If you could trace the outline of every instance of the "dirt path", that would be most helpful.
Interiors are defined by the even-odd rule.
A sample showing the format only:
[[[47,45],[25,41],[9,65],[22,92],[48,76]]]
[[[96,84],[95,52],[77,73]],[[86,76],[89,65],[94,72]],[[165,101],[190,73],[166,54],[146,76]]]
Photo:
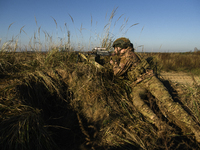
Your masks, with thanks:
[[[176,82],[178,83],[192,85],[196,82],[198,86],[199,84],[200,86],[200,76],[192,76],[192,75],[188,73],[176,72],[162,72],[160,76],[160,77],[165,79],[167,80],[171,80],[172,82]]]

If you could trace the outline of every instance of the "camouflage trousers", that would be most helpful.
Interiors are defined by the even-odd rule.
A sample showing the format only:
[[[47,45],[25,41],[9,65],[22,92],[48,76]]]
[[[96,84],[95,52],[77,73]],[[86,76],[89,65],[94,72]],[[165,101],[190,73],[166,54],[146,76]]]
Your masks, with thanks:
[[[144,101],[144,97],[148,90],[157,100],[157,104],[160,110],[163,114],[168,120],[172,121],[178,126],[186,132],[185,128],[186,129],[194,133],[198,142],[200,142],[200,128],[199,126],[193,119],[181,106],[181,105],[173,100],[167,89],[163,84],[156,76],[152,76],[152,77],[145,79],[139,83],[135,86],[132,87],[132,91],[131,95],[133,104],[144,117],[145,117],[158,128],[161,129],[165,126],[164,124],[150,108]]]

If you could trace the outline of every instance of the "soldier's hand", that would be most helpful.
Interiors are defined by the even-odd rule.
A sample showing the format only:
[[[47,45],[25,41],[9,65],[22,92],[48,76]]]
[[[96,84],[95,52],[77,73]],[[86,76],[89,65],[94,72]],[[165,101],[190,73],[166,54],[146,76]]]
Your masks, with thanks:
[[[114,61],[112,60],[110,60],[110,64],[113,65],[114,63]]]

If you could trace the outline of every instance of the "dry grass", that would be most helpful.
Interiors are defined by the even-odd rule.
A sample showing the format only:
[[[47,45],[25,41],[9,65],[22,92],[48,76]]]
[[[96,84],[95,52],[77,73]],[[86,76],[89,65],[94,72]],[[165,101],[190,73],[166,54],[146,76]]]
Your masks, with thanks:
[[[67,146],[71,148],[86,146],[95,149],[110,149],[114,148],[129,149],[137,148],[148,149],[167,149],[192,148],[199,147],[192,135],[186,133],[182,133],[177,126],[171,125],[174,131],[158,134],[156,127],[143,118],[139,112],[133,106],[129,98],[130,89],[124,81],[113,76],[112,72],[106,69],[100,70],[91,64],[84,62],[76,63],[76,57],[75,53],[61,53],[55,49],[45,55],[41,53],[1,53],[1,80],[0,108],[1,112],[0,134],[2,149],[56,149],[61,149]],[[194,88],[193,91],[179,85],[170,84],[164,81],[165,85],[170,89],[172,95],[183,103],[183,106],[189,110],[193,114],[197,121],[199,121],[199,88]],[[161,112],[156,107],[155,100],[150,94],[148,103],[157,113],[162,118]],[[56,137],[62,137],[59,141]],[[66,138],[70,135],[72,138]]]
[[[194,136],[186,132],[182,132],[180,128],[175,125],[168,122],[163,116],[157,105],[154,97],[149,94],[146,101],[149,106],[154,110],[157,115],[172,127],[172,130],[161,132],[138,112],[132,104],[129,96],[131,91],[126,81],[113,76],[112,71],[107,67],[100,70],[93,65],[85,61],[76,63],[77,55],[70,51],[70,36],[68,36],[68,44],[63,47],[62,43],[54,44],[51,36],[45,33],[47,53],[40,53],[41,47],[36,44],[40,39],[40,26],[36,35],[35,32],[33,41],[30,41],[29,47],[36,52],[16,52],[19,43],[15,40],[15,46],[11,47],[9,43],[2,48],[0,52],[0,148],[4,150],[9,149],[32,149],[42,150],[47,149],[101,149],[196,149],[200,147],[199,143],[195,141]],[[175,100],[182,102],[182,106],[192,114],[199,124],[200,119],[199,108],[200,102],[199,87],[195,86],[191,88],[176,84],[166,81],[162,81],[168,89]],[[194,70],[200,67],[198,63],[199,55],[192,55],[193,59],[188,55],[182,54],[157,54],[153,55],[159,64],[158,70],[188,70],[192,65]],[[109,47],[114,39],[110,31],[112,21],[117,9],[114,9],[109,19],[109,23],[104,27],[105,33],[101,39],[102,47]],[[121,30],[125,29],[126,24],[128,20],[121,26]],[[57,28],[57,21],[52,17],[55,23]],[[60,49],[66,52],[59,52]],[[24,32],[22,27],[20,31]],[[121,15],[116,22],[122,17]],[[73,21],[73,17],[69,15]],[[37,21],[35,17],[36,26]]]
[[[159,64],[159,69],[163,71],[176,71],[189,72],[193,74],[194,75],[200,75],[200,69],[199,71],[200,64],[199,59],[200,61],[200,53],[198,52],[188,52],[184,53],[145,53],[140,55],[144,55],[144,57],[153,56],[156,58]]]

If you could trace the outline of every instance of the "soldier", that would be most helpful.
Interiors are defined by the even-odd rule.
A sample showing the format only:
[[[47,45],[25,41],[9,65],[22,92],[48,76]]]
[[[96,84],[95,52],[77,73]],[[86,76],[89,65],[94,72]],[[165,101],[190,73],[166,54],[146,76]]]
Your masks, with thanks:
[[[115,54],[119,55],[119,62],[114,61],[110,59],[110,64],[113,65],[114,76],[122,76],[132,82],[130,86],[132,87],[132,91],[131,96],[133,104],[139,112],[158,128],[159,130],[166,129],[166,123],[162,122],[157,116],[144,101],[145,94],[149,91],[157,99],[157,103],[164,116],[172,121],[181,128],[185,130],[185,129],[193,132],[195,136],[197,141],[200,142],[200,128],[199,126],[186,111],[182,108],[180,104],[174,101],[166,88],[159,79],[155,76],[153,72],[147,64],[134,52],[133,44],[131,43],[129,39],[123,37],[115,40],[113,44]]]

